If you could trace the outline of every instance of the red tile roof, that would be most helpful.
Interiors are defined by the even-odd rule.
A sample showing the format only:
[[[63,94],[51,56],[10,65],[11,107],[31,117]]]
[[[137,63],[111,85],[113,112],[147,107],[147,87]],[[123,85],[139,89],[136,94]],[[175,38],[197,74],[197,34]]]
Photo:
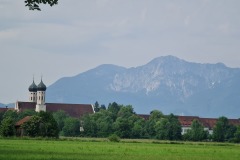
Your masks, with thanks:
[[[0,113],[3,112],[7,111],[9,109],[7,108],[0,108]]]
[[[8,110],[14,110],[14,108],[0,108],[0,114],[2,112],[6,112]]]
[[[28,120],[32,117],[31,116],[27,116],[17,122],[15,125],[16,127],[20,126],[24,123],[28,121],[30,121]]]
[[[191,116],[178,116],[178,118],[182,126],[186,126],[187,127],[191,126],[193,120],[195,119],[199,121],[203,126],[209,128],[209,129],[213,129],[213,128],[215,125],[218,119],[216,118],[203,118]],[[228,119],[229,123],[233,125],[240,125],[240,120],[238,119]]]
[[[194,116],[177,116],[179,121],[181,124],[181,126],[186,126],[184,127],[191,126],[192,121],[195,119],[200,121],[199,118],[200,117]]]
[[[78,117],[78,118],[84,115],[85,114],[89,114],[94,113],[92,106],[93,105],[85,104],[64,104],[58,103],[60,104],[56,103],[46,103],[46,110],[51,112],[55,112],[59,110],[62,110],[69,114],[70,116],[74,117]]]
[[[193,120],[195,119],[199,121],[203,126],[208,128],[212,130],[215,125],[217,121],[217,118],[201,118],[197,116],[177,116],[179,121],[181,125],[182,126],[186,127],[190,127],[192,123]],[[236,125],[240,125],[240,120],[238,119],[228,119],[230,124]],[[137,115],[140,116],[140,117],[146,119],[144,120],[148,120],[150,116],[151,115],[139,114]]]
[[[59,110],[62,110],[69,114],[70,116],[78,118],[85,114],[89,114],[94,113],[92,105],[88,104],[73,104],[55,103],[46,103],[46,111],[55,112]],[[30,109],[35,110],[36,104],[35,102],[17,102],[19,107],[19,110],[20,112],[26,110],[26,109]]]

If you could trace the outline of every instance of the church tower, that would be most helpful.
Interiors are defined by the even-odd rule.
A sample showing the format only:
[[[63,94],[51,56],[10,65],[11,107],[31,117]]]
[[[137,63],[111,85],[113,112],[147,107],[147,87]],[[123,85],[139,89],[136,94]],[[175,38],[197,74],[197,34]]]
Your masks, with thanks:
[[[33,83],[29,86],[28,91],[29,89],[29,102],[37,102],[37,87],[34,81],[34,80],[33,78]]]
[[[37,87],[37,101],[36,108],[36,112],[45,111],[46,111],[45,98],[45,92],[47,88],[46,87],[41,78],[41,81]]]

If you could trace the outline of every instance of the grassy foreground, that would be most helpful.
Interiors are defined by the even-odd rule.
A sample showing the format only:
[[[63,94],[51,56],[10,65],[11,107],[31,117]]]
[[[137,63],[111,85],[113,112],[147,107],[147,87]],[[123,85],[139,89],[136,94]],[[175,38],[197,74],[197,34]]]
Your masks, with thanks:
[[[170,144],[158,142],[154,143],[147,141],[139,141],[131,142],[127,141],[118,143],[108,142],[103,140],[97,142],[92,141],[76,140],[36,140],[30,139],[26,140],[22,139],[0,139],[0,160],[74,160],[82,160],[86,159],[93,160],[123,160],[127,159],[132,160],[159,160],[157,159],[166,160],[213,160],[234,159],[232,160],[240,159],[240,145],[230,144],[201,143]]]

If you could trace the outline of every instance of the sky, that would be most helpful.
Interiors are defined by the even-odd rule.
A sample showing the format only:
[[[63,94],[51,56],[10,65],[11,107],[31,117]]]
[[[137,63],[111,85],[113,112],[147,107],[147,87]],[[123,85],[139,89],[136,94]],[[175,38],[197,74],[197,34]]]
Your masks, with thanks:
[[[240,0],[234,0],[122,0],[59,0],[59,4],[53,7],[40,5],[42,11],[32,11],[25,7],[24,0],[13,1],[5,0],[0,0],[0,103],[12,103],[16,101],[26,101],[28,98],[28,88],[34,78],[37,85],[40,81],[42,76],[44,83],[48,86],[52,84],[62,77],[71,77],[103,64],[113,64],[125,67],[134,67],[146,64],[151,60],[161,56],[172,55],[188,61],[200,63],[216,63],[221,62],[229,67],[236,68],[240,68]]]

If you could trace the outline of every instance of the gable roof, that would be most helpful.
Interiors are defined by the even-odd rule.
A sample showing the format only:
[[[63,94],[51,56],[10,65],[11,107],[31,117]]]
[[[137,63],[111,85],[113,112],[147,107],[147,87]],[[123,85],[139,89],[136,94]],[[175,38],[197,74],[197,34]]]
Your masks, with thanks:
[[[215,125],[218,119],[216,118],[203,118],[196,116],[177,116],[178,119],[182,127],[190,127],[192,123],[193,120],[195,119],[199,121],[204,127],[211,129],[213,129],[213,128]],[[228,119],[229,123],[230,124],[235,125],[239,125],[240,127],[240,120],[238,119]],[[150,116],[151,115],[139,114],[138,115],[138,116],[146,120],[148,120]]]
[[[181,125],[182,126],[186,127],[191,126],[192,122],[192,121],[196,119],[196,120],[200,121],[200,118],[196,116],[177,116],[179,121]]]
[[[27,116],[17,122],[15,125],[16,127],[20,126],[24,123],[28,121],[29,121],[29,119],[33,116]]]
[[[55,112],[59,110],[62,110],[69,114],[70,116],[74,117],[78,117],[78,118],[84,115],[85,114],[89,114],[94,113],[92,105],[88,104],[69,104],[53,103],[46,103],[46,110],[51,112]]]
[[[193,120],[195,119],[199,121],[203,126],[209,128],[209,129],[213,129],[214,125],[215,126],[218,119],[216,118],[203,118],[195,116],[177,116],[182,126],[189,127],[191,126]],[[236,125],[236,126],[239,125],[240,127],[240,120],[238,119],[228,119],[229,123],[229,124]]]
[[[62,110],[69,114],[70,116],[78,118],[84,115],[85,114],[89,114],[94,113],[94,112],[93,108],[91,104],[74,104],[56,103],[46,103],[46,111],[53,112],[55,112],[59,110]],[[36,103],[34,102],[17,102],[17,105],[20,112],[21,112],[28,109],[35,110],[36,106]]]

